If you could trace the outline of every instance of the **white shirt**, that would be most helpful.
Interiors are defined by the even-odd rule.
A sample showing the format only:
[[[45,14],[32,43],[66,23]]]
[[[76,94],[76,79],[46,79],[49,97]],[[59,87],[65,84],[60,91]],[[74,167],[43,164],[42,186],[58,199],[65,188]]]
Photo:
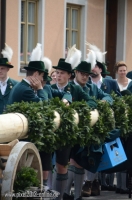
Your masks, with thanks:
[[[96,83],[92,81],[92,78],[91,80],[93,84],[98,85],[96,86],[100,89],[103,82],[102,75],[100,79],[97,83],[96,81]]]
[[[56,85],[59,91],[62,92],[64,91],[64,89],[68,84],[68,82],[65,86],[61,87],[57,85],[59,84],[57,82]]]
[[[128,84],[125,86],[124,86],[119,83],[118,82],[116,78],[116,80],[118,84],[120,91],[126,90],[129,84],[132,80],[128,78]]]
[[[2,95],[4,95],[6,90],[7,84],[7,80],[8,82],[9,76],[4,82],[0,81],[0,88]]]
[[[79,85],[75,79],[73,80],[75,84],[75,85]]]
[[[26,82],[30,85],[31,85],[29,81],[30,80],[28,80],[25,78],[22,79]]]

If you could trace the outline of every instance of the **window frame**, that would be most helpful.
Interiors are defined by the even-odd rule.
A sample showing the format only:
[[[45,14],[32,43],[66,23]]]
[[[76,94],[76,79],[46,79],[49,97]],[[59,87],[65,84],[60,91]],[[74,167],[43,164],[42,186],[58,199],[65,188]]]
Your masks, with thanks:
[[[23,1],[24,3],[25,1],[24,16],[24,21],[22,21],[21,22],[22,18],[20,14],[20,57],[21,55],[21,38],[22,40],[21,35],[21,26],[22,24],[25,25],[24,38],[25,38],[23,44],[23,52],[24,58],[22,62],[20,58],[20,72],[25,72],[25,69],[23,67],[28,65],[29,61],[28,60],[28,32],[29,28],[27,28],[31,25],[33,25],[35,27],[34,36],[34,42],[33,46],[35,47],[36,44],[38,39],[38,22],[37,24],[38,20],[38,6],[39,0],[21,0],[21,5]],[[35,16],[34,14],[35,18],[34,23],[28,22],[28,4],[31,2],[35,4]],[[21,8],[22,10],[22,7]],[[21,13],[22,15],[22,12]]]
[[[67,3],[67,5],[66,9],[69,9],[68,24],[66,20],[66,32],[68,32],[68,40],[66,45],[66,40],[65,43],[65,48],[67,48],[73,45],[72,42],[72,34],[73,32],[77,32],[78,34],[77,33],[77,38],[76,47],[79,48],[80,48],[80,37],[81,21],[81,7],[82,6],[78,5]],[[77,23],[77,29],[72,28],[72,12],[73,10],[77,10],[78,11],[78,15],[77,18],[78,16]],[[70,27],[67,27],[67,23],[69,26]],[[66,19],[67,21],[67,17],[66,15]]]

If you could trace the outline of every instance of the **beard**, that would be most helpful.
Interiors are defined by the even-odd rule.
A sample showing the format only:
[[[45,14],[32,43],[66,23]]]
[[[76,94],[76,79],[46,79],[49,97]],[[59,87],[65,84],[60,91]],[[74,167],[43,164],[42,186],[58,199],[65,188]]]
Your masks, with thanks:
[[[93,78],[95,78],[99,76],[100,75],[96,73],[92,73],[90,76]]]

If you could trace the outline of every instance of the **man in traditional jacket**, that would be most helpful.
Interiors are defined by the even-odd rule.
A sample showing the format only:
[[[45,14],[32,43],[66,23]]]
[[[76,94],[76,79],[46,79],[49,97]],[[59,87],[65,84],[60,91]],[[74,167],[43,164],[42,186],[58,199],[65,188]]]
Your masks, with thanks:
[[[102,76],[111,74],[107,71],[107,68],[105,64],[106,63],[102,63],[98,61],[96,61],[96,65],[95,66],[92,70],[92,74],[91,72],[89,80],[87,83],[87,85],[91,84],[91,83],[95,84],[98,88],[105,92],[105,93],[110,94],[113,92],[115,92],[118,96],[122,96],[120,92],[120,90],[116,81],[112,79],[107,78],[103,78]],[[95,196],[99,194],[99,186],[97,182],[96,181],[98,178],[98,173],[92,174],[94,173],[88,172],[88,180],[84,186],[83,187],[83,194],[87,195],[85,194],[91,195],[91,193]],[[102,181],[105,182],[105,178],[104,180],[105,174],[102,174]],[[93,187],[92,184],[93,181],[95,183]],[[103,190],[103,185],[102,188]]]
[[[6,107],[7,102],[11,91],[14,86],[18,83],[17,81],[12,79],[8,77],[8,72],[12,67],[13,69],[13,65],[12,65],[9,63],[7,58],[0,58],[0,114],[2,114]]]
[[[96,65],[95,66],[92,70],[91,78],[88,83],[92,83],[96,84],[98,88],[103,90],[105,92],[109,94],[112,94],[110,93],[114,92],[119,96],[121,96],[120,90],[117,83],[114,79],[104,78],[103,79],[102,75],[106,75],[109,74],[109,73],[106,68],[106,65],[103,63],[97,61]]]
[[[25,78],[13,88],[10,94],[10,95],[9,99],[8,104],[12,104],[15,102],[19,102],[23,101],[28,102],[38,102],[43,100],[47,100],[47,96],[44,90],[43,91],[42,83],[41,83],[43,79],[45,69],[44,64],[42,61],[30,61],[28,65],[28,67],[24,67],[27,71],[26,78]]]
[[[52,67],[56,69],[56,71],[57,83],[51,86],[52,87],[55,89],[57,89],[60,91],[68,91],[71,93],[72,97],[72,101],[80,101],[85,100],[90,107],[95,108],[96,108],[96,104],[94,100],[85,92],[83,90],[79,85],[74,85],[69,82],[70,76],[71,78],[72,69],[71,64],[62,61],[58,63],[58,66]],[[68,149],[63,148],[63,150],[59,151],[61,150],[56,151],[56,164],[57,172],[56,181],[55,183],[56,187],[52,188],[60,192],[60,196],[56,199],[60,200],[61,199],[65,189],[68,177],[66,165],[68,164],[70,152],[70,148]],[[75,198],[78,200],[81,198],[79,197]]]
[[[94,84],[88,83],[87,85],[87,82],[91,73],[91,64],[85,61],[82,61],[75,69],[75,77],[71,84],[76,85],[80,85],[85,92],[91,96],[95,98],[104,102],[109,102],[107,103],[111,104],[113,103],[113,99],[112,98],[109,94],[105,93]],[[74,177],[75,195],[76,195],[78,194],[75,194],[80,192],[81,195],[82,186],[84,178],[84,170],[81,166],[76,163],[76,156],[75,156],[79,150],[80,147],[78,145],[78,149],[76,145],[76,147],[72,149],[70,164],[68,168],[69,179],[68,180],[67,185],[63,198],[63,200],[74,200],[74,197],[70,195],[70,191],[73,180],[73,176]],[[76,182],[77,177],[78,177],[78,181]],[[80,172],[78,174],[77,171],[79,171]],[[80,173],[82,170],[82,174]],[[79,167],[79,170],[78,169]]]

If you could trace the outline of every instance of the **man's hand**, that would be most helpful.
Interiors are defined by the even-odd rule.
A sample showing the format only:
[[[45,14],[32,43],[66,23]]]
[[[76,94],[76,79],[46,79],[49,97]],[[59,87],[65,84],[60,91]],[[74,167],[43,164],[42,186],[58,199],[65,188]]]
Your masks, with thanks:
[[[69,102],[65,99],[62,99],[62,102],[67,106],[69,106]]]
[[[34,90],[36,90],[43,89],[42,84],[40,80],[34,77],[30,77],[32,76],[28,77],[28,81],[29,80],[31,85]]]

